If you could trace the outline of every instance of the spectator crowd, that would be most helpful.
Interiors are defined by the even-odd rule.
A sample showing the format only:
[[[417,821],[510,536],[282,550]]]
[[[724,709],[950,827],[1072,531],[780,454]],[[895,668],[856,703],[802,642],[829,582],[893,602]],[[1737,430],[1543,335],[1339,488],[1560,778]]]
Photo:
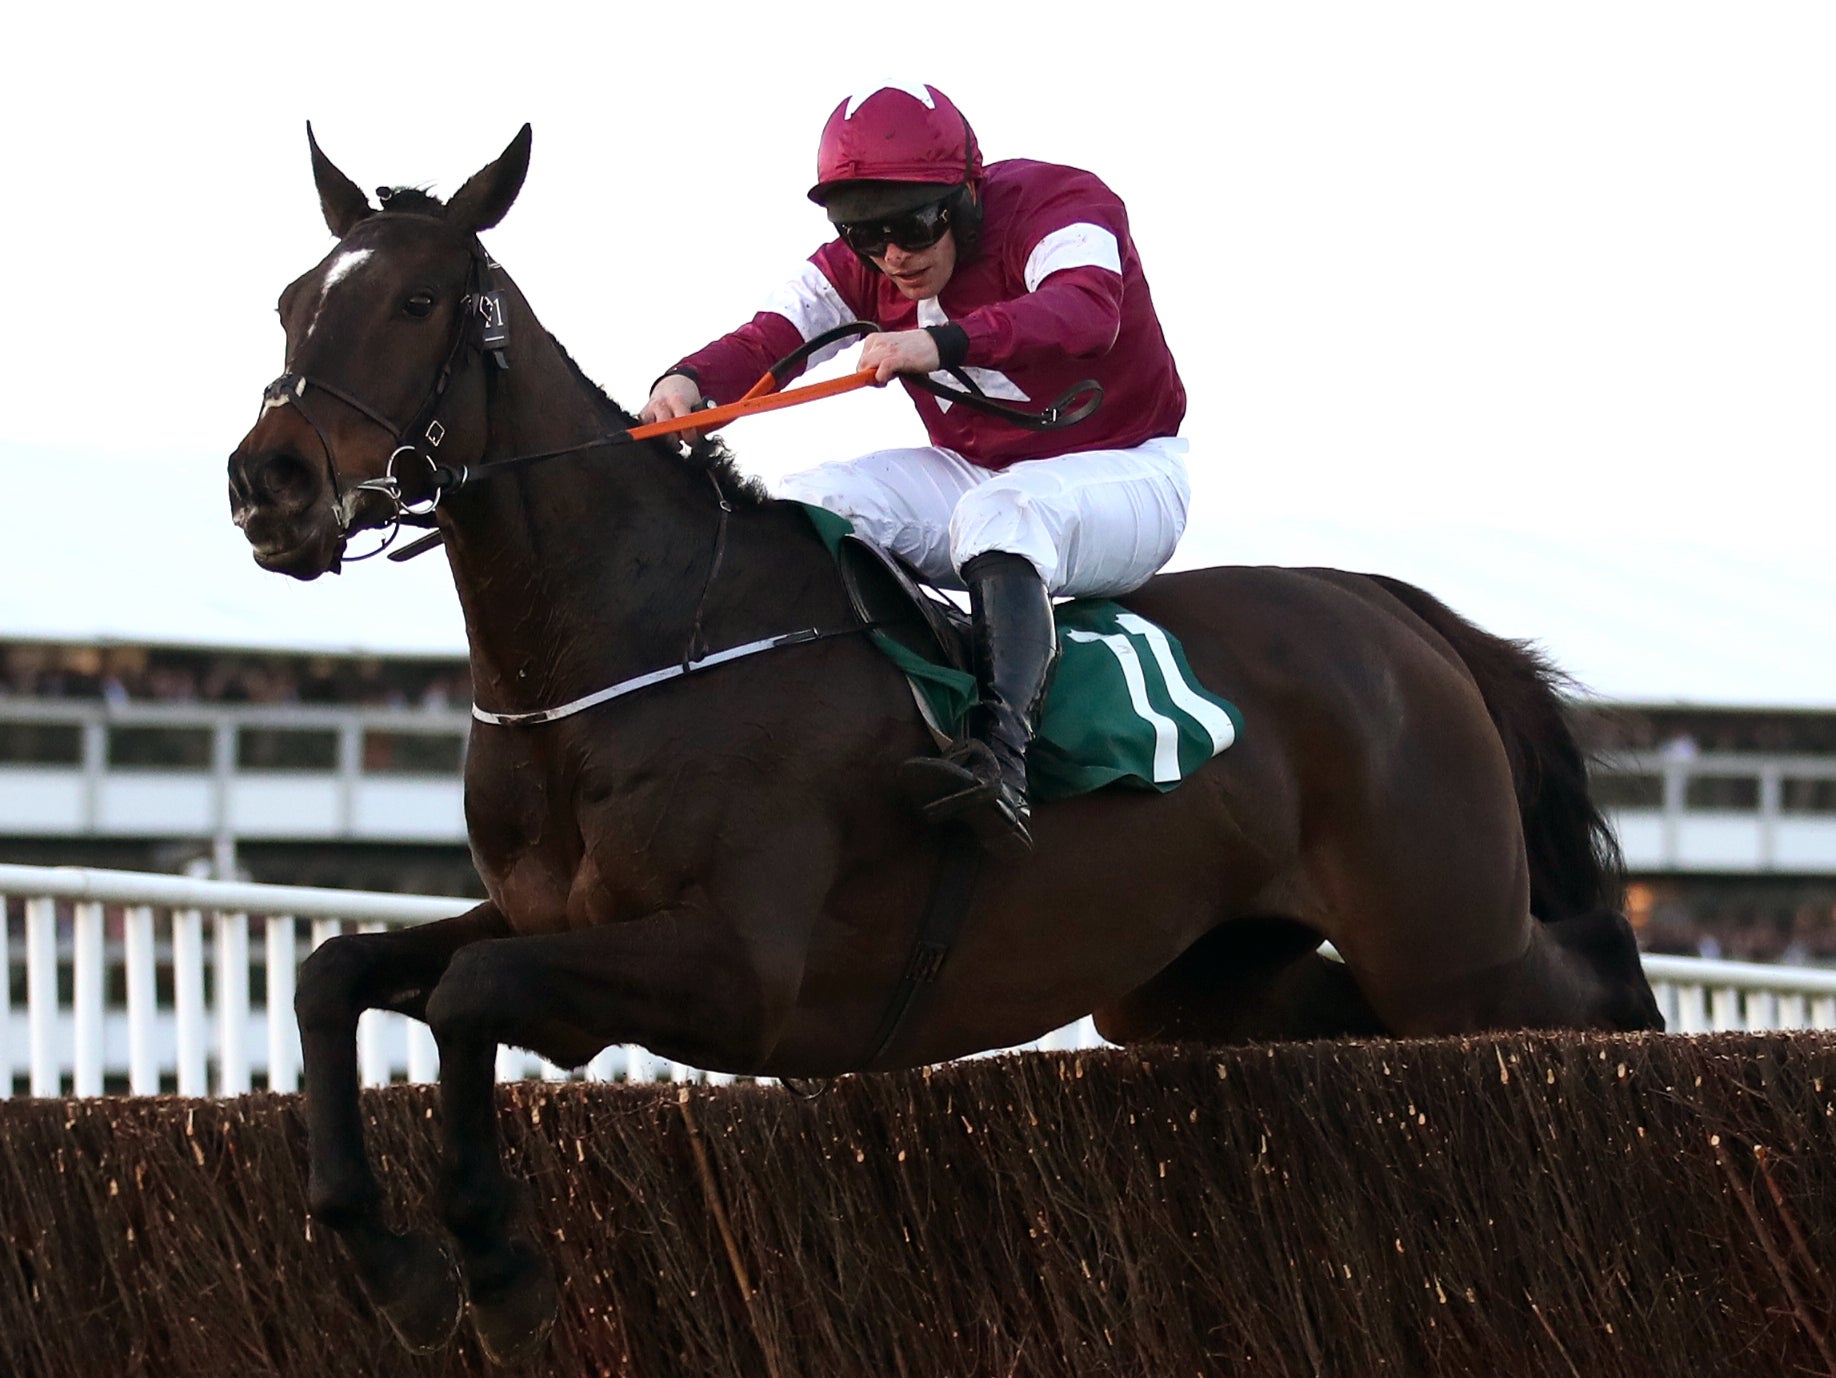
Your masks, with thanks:
[[[0,645],[0,696],[45,699],[85,698],[124,702],[307,704],[441,708],[466,706],[471,701],[467,663],[461,658],[417,659],[132,646],[103,646],[18,642]]]
[[[1795,902],[1783,888],[1770,896],[1730,900],[1701,889],[1682,889],[1659,897],[1651,884],[1641,882],[1631,885],[1628,906],[1642,949],[1653,952],[1716,959],[1804,966],[1836,966],[1836,883],[1800,885]]]

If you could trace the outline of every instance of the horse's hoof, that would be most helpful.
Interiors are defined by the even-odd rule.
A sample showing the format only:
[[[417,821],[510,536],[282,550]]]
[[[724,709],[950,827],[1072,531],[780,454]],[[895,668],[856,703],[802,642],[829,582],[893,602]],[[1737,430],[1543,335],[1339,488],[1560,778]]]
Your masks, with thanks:
[[[464,1298],[459,1268],[453,1251],[445,1242],[427,1234],[416,1232],[396,1237],[396,1246],[380,1277],[373,1282],[365,1280],[366,1289],[402,1345],[415,1354],[429,1354],[444,1348],[454,1337],[464,1314]]]
[[[519,1240],[510,1244],[508,1265],[488,1287],[473,1286],[470,1298],[473,1326],[486,1357],[496,1364],[507,1365],[525,1361],[542,1348],[555,1322],[558,1306],[558,1291],[553,1267],[545,1255]]]

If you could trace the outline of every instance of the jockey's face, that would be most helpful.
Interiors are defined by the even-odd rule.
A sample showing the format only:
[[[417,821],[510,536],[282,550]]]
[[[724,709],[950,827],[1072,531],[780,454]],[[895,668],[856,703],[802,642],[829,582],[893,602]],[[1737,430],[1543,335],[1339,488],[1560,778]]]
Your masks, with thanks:
[[[952,276],[956,263],[956,244],[953,231],[948,231],[937,242],[922,250],[911,251],[889,242],[883,254],[874,256],[872,261],[891,280],[902,295],[911,300],[920,300],[936,297]]]

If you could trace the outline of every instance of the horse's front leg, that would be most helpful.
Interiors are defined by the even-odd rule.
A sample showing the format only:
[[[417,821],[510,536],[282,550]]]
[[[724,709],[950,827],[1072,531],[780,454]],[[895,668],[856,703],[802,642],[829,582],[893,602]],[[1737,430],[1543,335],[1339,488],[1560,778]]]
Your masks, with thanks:
[[[495,907],[488,902],[456,918],[389,932],[340,936],[322,945],[301,965],[295,1003],[301,1036],[309,1163],[308,1200],[313,1217],[331,1229],[347,1247],[364,1287],[407,1348],[425,1353],[449,1341],[462,1315],[463,1301],[451,1253],[442,1242],[425,1233],[396,1234],[383,1223],[381,1190],[366,1155],[359,1105],[360,1084],[356,1038],[359,1016],[367,1009],[389,1009],[423,1019],[426,1001],[456,952],[468,945],[509,931]]]
[[[606,1045],[634,1041],[696,1065],[739,1071],[757,1069],[795,1001],[802,958],[800,924],[790,919],[764,941],[703,909],[684,907],[598,928],[479,944],[457,955],[427,1005],[427,1019],[439,1044],[445,1159],[442,1183],[446,1223],[460,1247],[474,1325],[487,1355],[506,1364],[527,1357],[543,1343],[556,1312],[553,1270],[543,1254],[513,1232],[518,1192],[502,1167],[494,1094],[495,1047],[501,1042],[528,1048],[564,1065],[580,1065]]]

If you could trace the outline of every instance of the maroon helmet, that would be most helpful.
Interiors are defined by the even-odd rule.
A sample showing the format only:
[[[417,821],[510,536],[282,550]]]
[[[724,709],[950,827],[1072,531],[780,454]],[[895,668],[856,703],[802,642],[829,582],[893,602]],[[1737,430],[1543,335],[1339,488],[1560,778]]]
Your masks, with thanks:
[[[941,199],[955,188],[971,185],[982,177],[981,152],[970,125],[955,104],[934,86],[886,86],[848,98],[837,106],[824,127],[818,151],[818,181],[808,194],[836,223],[901,213]]]

